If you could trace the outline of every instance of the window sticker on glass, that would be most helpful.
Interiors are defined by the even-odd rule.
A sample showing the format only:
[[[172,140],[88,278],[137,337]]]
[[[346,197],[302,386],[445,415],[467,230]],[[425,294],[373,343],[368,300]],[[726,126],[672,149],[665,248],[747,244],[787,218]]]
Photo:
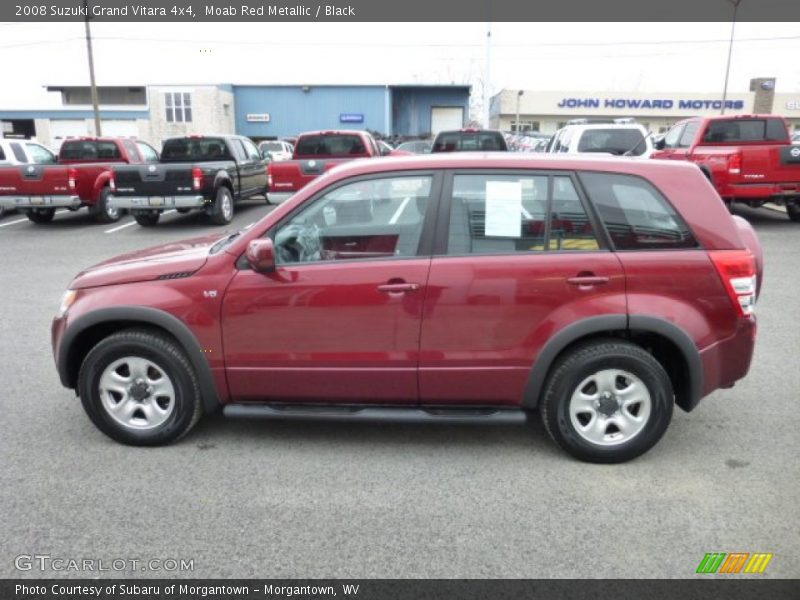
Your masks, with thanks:
[[[519,237],[521,233],[522,219],[522,184],[518,181],[487,181],[486,185],[485,226],[485,235],[497,237]]]

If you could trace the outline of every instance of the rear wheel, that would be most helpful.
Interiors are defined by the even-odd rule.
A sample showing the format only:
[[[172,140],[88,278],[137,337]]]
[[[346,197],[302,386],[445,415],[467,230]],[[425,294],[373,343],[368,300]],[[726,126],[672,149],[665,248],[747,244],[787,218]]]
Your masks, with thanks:
[[[788,203],[786,205],[787,214],[790,220],[794,222],[800,222],[800,204],[796,202]]]
[[[641,347],[623,341],[605,340],[592,342],[577,347],[560,358],[551,370],[540,406],[541,417],[549,434],[558,445],[581,460],[600,463],[617,463],[632,459],[646,452],[662,437],[670,422],[673,410],[673,391],[670,379],[660,363]]]
[[[112,335],[99,342],[84,359],[78,378],[78,391],[85,410],[95,425],[108,436],[122,443],[146,446],[165,444],[176,440],[184,435],[195,425],[202,415],[202,404],[196,375],[186,355],[175,341],[161,334],[140,330],[127,330]]]
[[[55,208],[49,208],[47,209],[31,209],[26,212],[26,215],[30,221],[38,224],[45,223],[52,221],[54,217],[55,213]]]
[[[121,217],[121,211],[113,206],[110,198],[111,194],[110,188],[106,187],[101,190],[96,204],[91,209],[91,213],[98,222],[103,223],[110,223],[118,221]]]
[[[133,214],[134,218],[139,225],[143,227],[151,227],[155,226],[158,222],[160,218],[160,212],[156,211],[138,211]]]
[[[233,218],[233,199],[230,189],[222,185],[218,190],[214,201],[209,208],[209,216],[212,223],[216,225],[225,225],[230,223]]]

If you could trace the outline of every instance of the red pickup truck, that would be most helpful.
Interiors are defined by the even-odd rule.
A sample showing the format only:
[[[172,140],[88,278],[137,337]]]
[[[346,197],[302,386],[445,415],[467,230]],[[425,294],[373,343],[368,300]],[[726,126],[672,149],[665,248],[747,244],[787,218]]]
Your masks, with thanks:
[[[768,201],[784,205],[791,220],[800,223],[800,146],[791,144],[789,132],[784,119],[773,115],[738,115],[686,119],[673,126],[655,146],[656,150],[650,158],[688,160],[698,165],[726,203],[741,202],[753,207],[760,207]]]
[[[270,163],[268,171],[268,202],[279,203],[291,196],[318,176],[335,166],[349,160],[393,155],[397,153],[387,146],[383,151],[371,134],[365,131],[341,130],[308,132],[300,135],[296,142],[292,160]]]
[[[117,221],[122,213],[109,202],[111,173],[113,165],[126,164],[145,164],[159,161],[158,153],[149,145],[136,139],[112,137],[94,138],[86,137],[65,140],[61,146],[57,164],[41,170],[42,165],[29,165],[0,168],[0,206],[22,210],[34,223],[45,223],[52,220],[58,207],[73,210],[86,206],[98,222],[105,223]],[[72,188],[66,189],[64,184],[72,180]]]

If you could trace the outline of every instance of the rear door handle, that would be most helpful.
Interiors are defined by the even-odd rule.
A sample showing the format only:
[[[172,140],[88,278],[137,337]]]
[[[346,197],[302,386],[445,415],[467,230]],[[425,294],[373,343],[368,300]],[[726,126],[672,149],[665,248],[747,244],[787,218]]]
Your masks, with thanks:
[[[608,284],[611,278],[604,276],[596,276],[592,275],[590,276],[586,276],[577,276],[568,278],[567,281],[570,284],[580,286],[588,286],[597,285]]]
[[[410,292],[419,290],[421,284],[415,283],[389,283],[378,286],[378,291],[392,294]]]

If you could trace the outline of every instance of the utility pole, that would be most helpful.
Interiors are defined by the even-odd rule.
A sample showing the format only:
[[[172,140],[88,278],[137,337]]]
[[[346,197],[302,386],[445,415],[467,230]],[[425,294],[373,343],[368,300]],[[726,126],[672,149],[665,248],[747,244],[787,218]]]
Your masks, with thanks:
[[[727,61],[726,71],[723,92],[721,114],[725,114],[725,106],[727,98],[727,91],[729,78],[732,50],[738,7],[742,0],[726,0],[734,6],[733,18],[732,21],[730,38]]]
[[[524,90],[518,90],[516,100],[516,115],[515,128],[516,126],[515,133],[521,133],[520,128],[520,97],[524,94]]]
[[[485,118],[485,127],[489,129],[491,112],[490,105],[491,68],[491,22],[487,22],[486,45],[486,54],[485,77],[483,95]]]
[[[83,6],[85,13],[85,33],[90,77],[91,93],[93,108],[95,127],[95,136],[102,136],[98,97],[95,79],[91,34],[89,20],[89,11],[88,0],[83,0]]]

